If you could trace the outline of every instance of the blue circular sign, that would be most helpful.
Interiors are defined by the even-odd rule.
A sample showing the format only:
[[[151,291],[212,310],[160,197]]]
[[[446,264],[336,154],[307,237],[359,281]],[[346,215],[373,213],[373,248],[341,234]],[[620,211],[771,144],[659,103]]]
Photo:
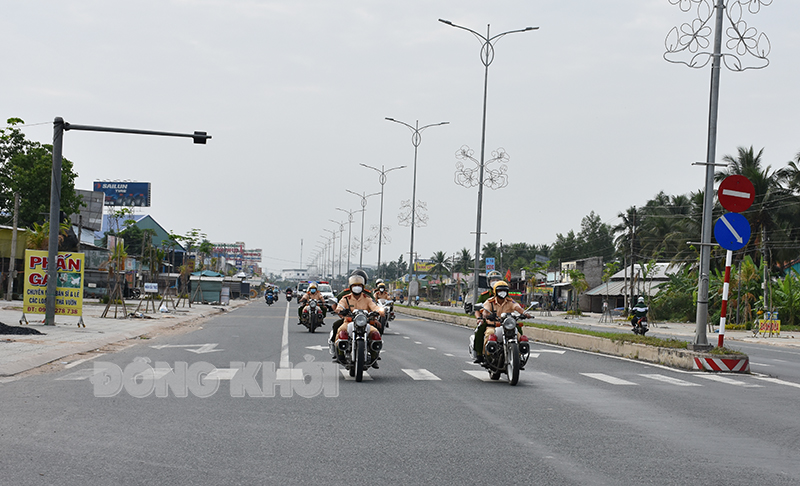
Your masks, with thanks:
[[[725,249],[735,251],[744,247],[749,241],[751,234],[751,229],[749,223],[745,217],[737,213],[727,213],[720,217],[717,221],[714,227],[714,236],[718,243]]]

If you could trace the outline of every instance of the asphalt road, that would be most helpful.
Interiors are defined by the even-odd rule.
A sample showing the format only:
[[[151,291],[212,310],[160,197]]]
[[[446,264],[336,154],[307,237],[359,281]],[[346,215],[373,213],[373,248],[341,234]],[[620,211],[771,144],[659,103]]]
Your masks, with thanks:
[[[330,321],[315,335],[296,325],[296,306],[283,301],[270,307],[259,301],[210,320],[195,332],[138,342],[120,351],[94,357],[69,368],[0,383],[0,446],[0,484],[393,484],[681,484],[799,484],[796,405],[800,390],[795,382],[758,376],[692,373],[533,343],[531,358],[516,387],[488,380],[488,374],[469,360],[466,349],[469,329],[399,315],[387,332],[380,367],[360,384],[348,379],[331,363],[325,342]],[[174,370],[216,367],[219,387],[190,387],[185,398],[142,378],[113,396],[95,397],[98,391],[111,394],[97,377],[134,366],[163,370],[165,364]],[[274,381],[290,364],[310,370],[307,381],[288,385]]]

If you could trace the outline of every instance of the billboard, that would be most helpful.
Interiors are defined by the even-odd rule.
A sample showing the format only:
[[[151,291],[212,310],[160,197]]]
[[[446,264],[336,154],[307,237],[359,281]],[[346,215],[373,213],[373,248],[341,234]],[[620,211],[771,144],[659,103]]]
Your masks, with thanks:
[[[96,231],[102,231],[102,216],[104,208],[105,194],[98,191],[89,191],[76,189],[75,194],[82,198],[85,205],[81,207],[78,214],[74,214],[70,216],[71,223],[74,225],[82,224],[83,227]]]
[[[150,207],[151,203],[151,183],[147,182],[130,182],[108,181],[95,181],[93,184],[93,190],[105,193],[105,206],[133,206]]]
[[[57,282],[55,315],[81,316],[83,301],[84,253],[59,252],[57,260]],[[25,270],[23,312],[33,314],[46,314],[46,298],[48,255],[48,251],[32,250],[26,250],[25,257]]]

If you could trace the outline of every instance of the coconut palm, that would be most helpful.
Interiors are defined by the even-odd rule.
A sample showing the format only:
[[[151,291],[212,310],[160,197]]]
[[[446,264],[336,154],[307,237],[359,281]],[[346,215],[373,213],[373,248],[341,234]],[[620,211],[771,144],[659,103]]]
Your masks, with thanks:
[[[446,253],[442,251],[437,251],[431,258],[433,265],[427,274],[436,276],[439,282],[440,297],[443,297],[444,284],[443,277],[450,275],[451,271],[450,265]]]

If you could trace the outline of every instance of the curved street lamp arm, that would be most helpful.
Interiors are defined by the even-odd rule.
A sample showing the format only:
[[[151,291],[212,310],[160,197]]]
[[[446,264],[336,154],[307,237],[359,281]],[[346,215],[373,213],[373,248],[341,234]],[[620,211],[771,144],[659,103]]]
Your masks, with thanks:
[[[454,23],[448,20],[442,19],[437,19],[441,22],[447,25],[467,31],[478,37],[479,40],[483,42],[490,42],[490,39],[487,39],[486,37],[471,29]]]

